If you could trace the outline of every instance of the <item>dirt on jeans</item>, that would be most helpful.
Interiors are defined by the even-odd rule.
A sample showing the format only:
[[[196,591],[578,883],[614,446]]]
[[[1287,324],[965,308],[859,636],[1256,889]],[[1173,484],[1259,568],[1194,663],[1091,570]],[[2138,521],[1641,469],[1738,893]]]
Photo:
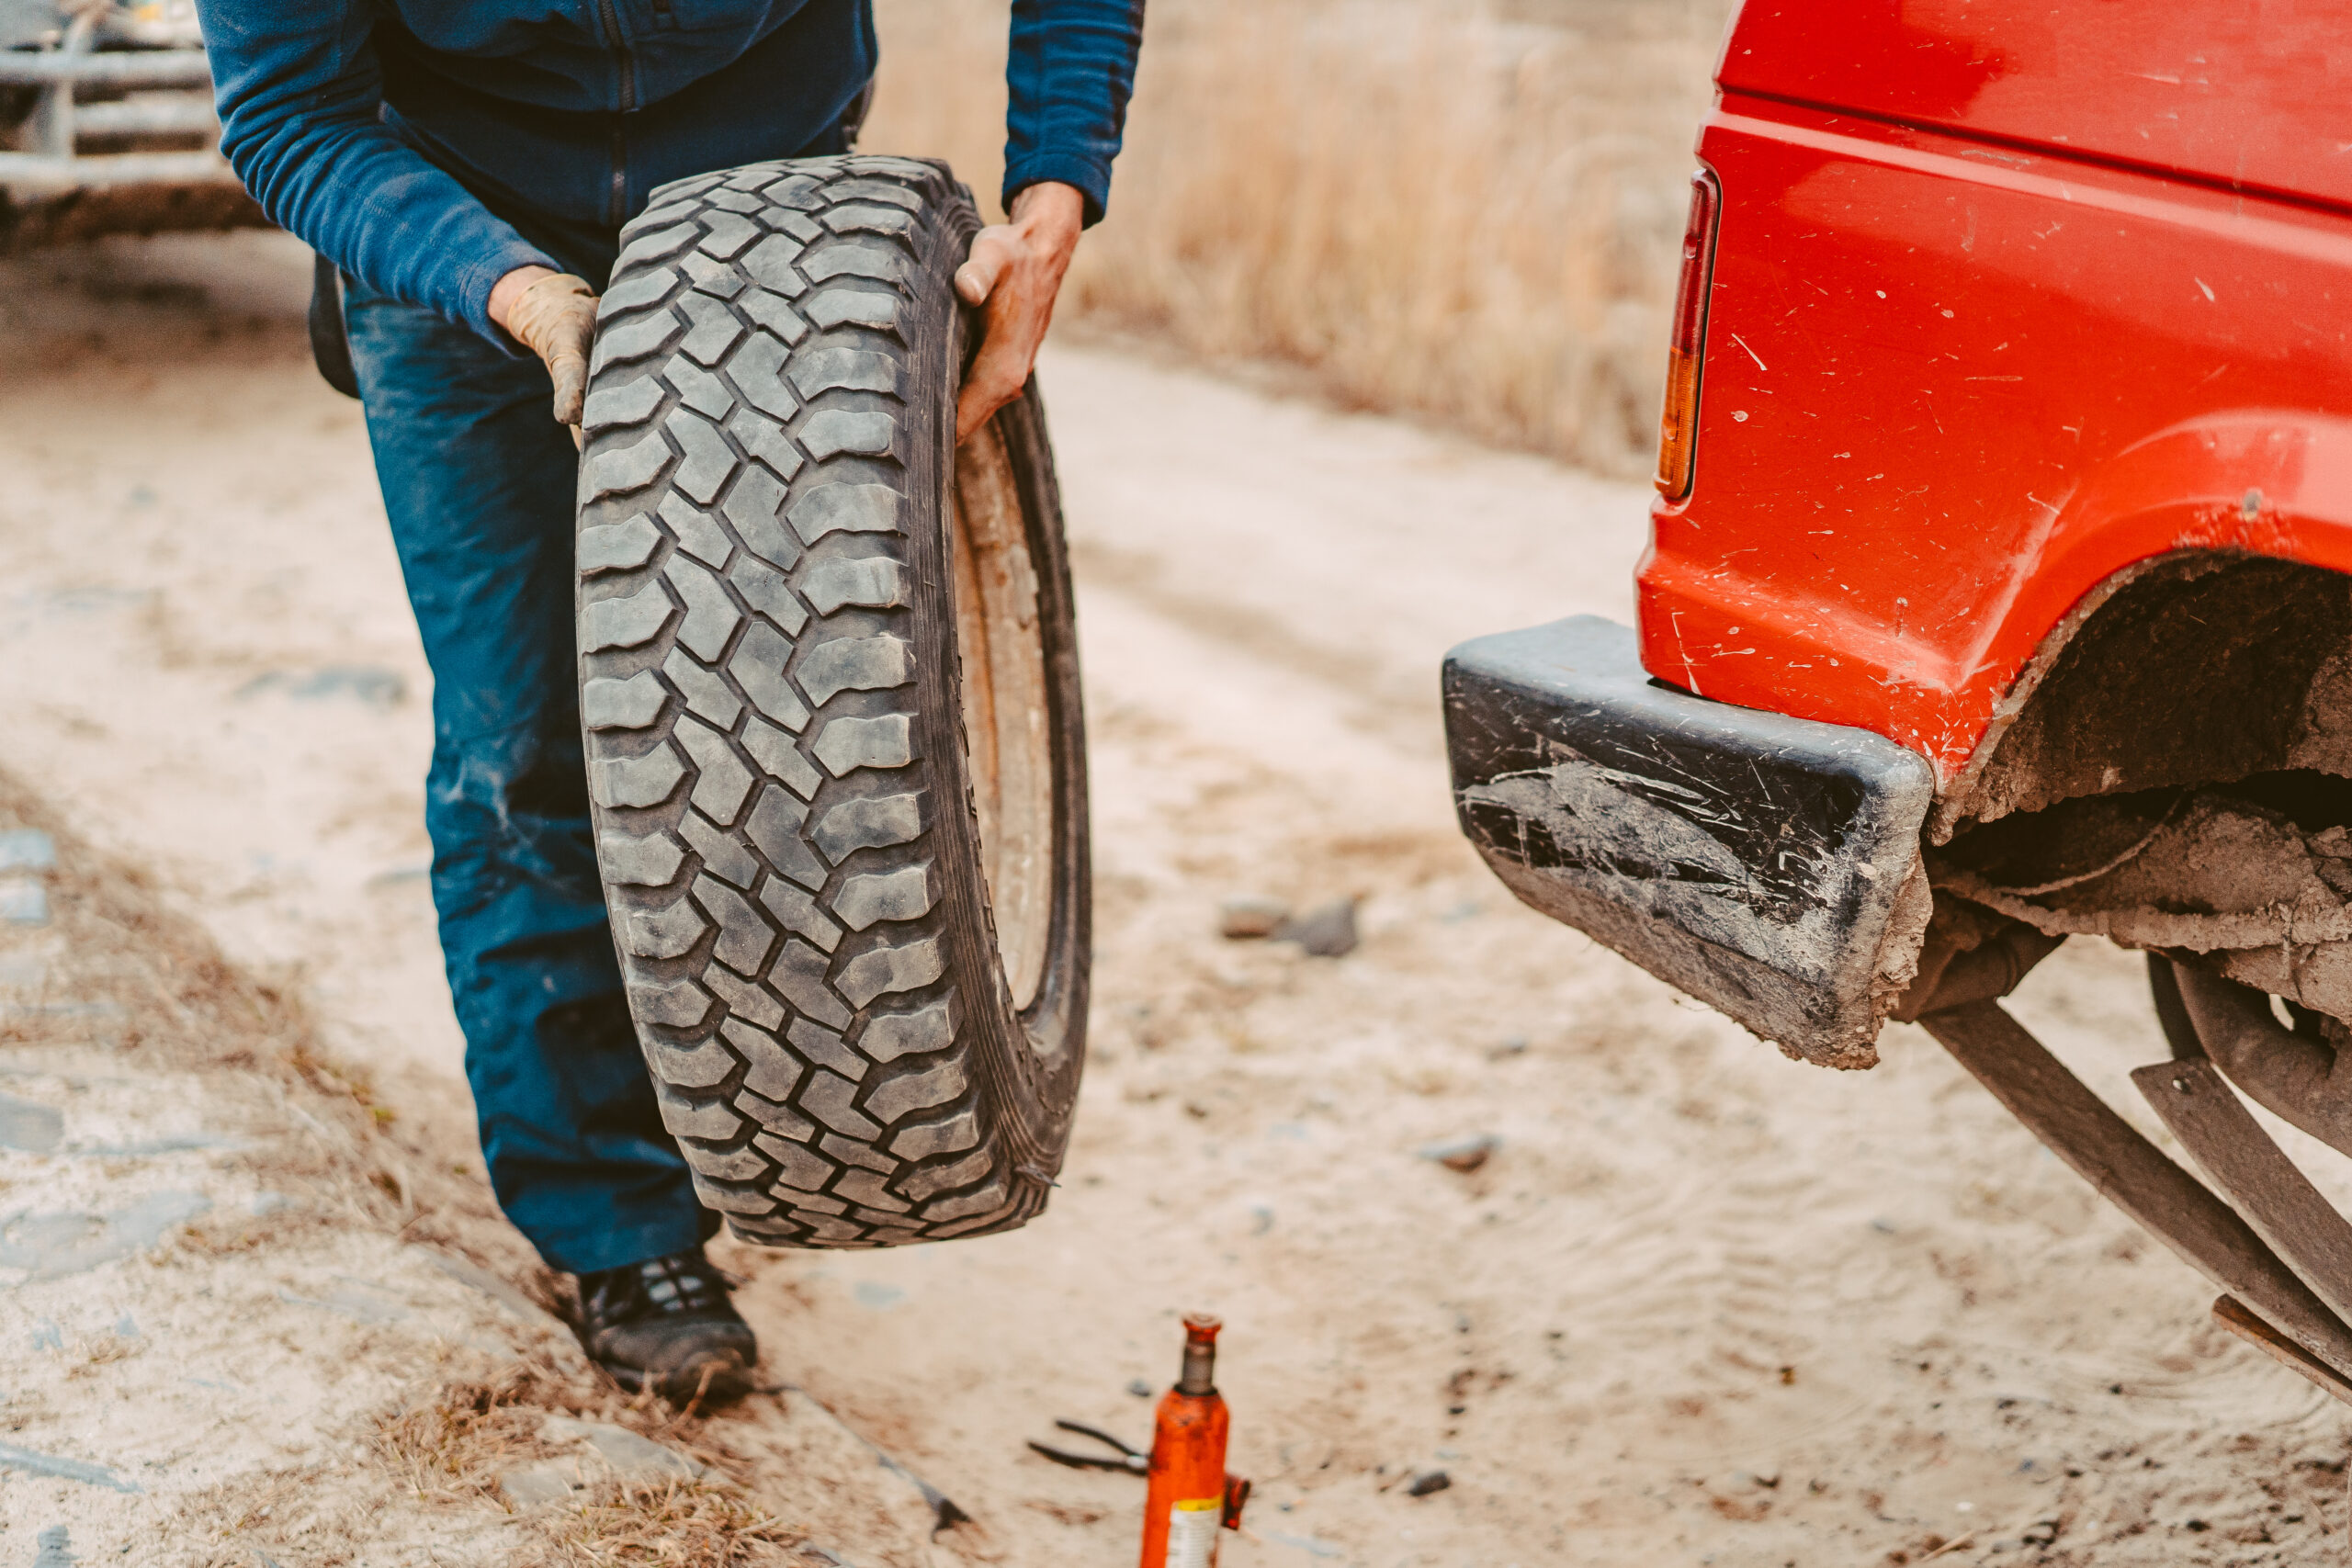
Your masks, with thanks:
[[[1141,1495],[1127,1476],[1057,1470],[1022,1447],[1069,1416],[1144,1438],[1188,1308],[1222,1313],[1236,1468],[1260,1485],[1229,1564],[2312,1563],[2342,1548],[2346,1447],[2339,1407],[2211,1325],[2210,1288],[2088,1192],[1916,1030],[1891,1029],[1878,1070],[1835,1075],[1792,1064],[1577,936],[1512,905],[1453,829],[1437,725],[1435,662],[1461,637],[1584,611],[1627,616],[1643,492],[1381,421],[1338,415],[1080,344],[1056,347],[1043,370],[1074,532],[1095,784],[1098,930],[1093,1055],[1064,1184],[1045,1218],[1015,1235],[876,1254],[769,1253],[724,1245],[777,1392],[715,1415],[634,1405],[597,1381],[543,1308],[556,1288],[495,1213],[480,1174],[423,872],[428,690],[354,406],[317,382],[300,337],[306,254],[278,236],[125,243],[0,265],[0,733],[8,736],[0,828],[47,827],[60,850],[41,883],[50,919],[0,929],[0,1553],[28,1562],[47,1531],[80,1560],[277,1564],[598,1562],[1102,1564],[1130,1558]],[[2077,940],[2031,976],[2016,1010],[2143,1127],[2123,1074],[2163,1053],[2134,958]],[[1336,960],[1216,934],[1220,900],[1250,893],[1303,907],[1358,895],[1363,944]],[[869,1441],[953,1498],[972,1520],[946,1530]],[[2352,1190],[2338,1157],[2279,1133],[2331,1193]],[[1493,1152],[1466,1172],[1422,1156],[1481,1136]],[[550,1501],[513,1504],[497,1481],[527,1470]]]

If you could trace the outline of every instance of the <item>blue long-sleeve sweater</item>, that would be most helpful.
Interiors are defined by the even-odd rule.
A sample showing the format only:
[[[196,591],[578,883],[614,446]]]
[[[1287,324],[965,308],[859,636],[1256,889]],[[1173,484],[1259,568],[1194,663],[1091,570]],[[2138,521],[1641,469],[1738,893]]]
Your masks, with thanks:
[[[699,172],[795,153],[837,124],[874,73],[876,45],[868,0],[198,0],[223,127],[221,148],[266,214],[360,280],[396,298],[430,306],[503,343],[486,310],[495,279],[520,265],[568,265],[551,237],[616,231],[659,185]],[[1005,197],[1039,181],[1066,181],[1084,193],[1090,222],[1104,209],[1140,38],[1143,0],[1012,0]]]

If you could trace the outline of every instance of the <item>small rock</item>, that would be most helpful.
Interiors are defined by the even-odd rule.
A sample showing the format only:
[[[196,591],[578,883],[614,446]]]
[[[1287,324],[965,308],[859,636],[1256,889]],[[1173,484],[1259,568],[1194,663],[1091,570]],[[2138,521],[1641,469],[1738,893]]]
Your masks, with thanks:
[[[47,871],[54,868],[56,862],[54,842],[48,833],[36,829],[15,829],[0,832],[0,871]]]
[[[41,1529],[37,1538],[37,1553],[32,1568],[72,1568],[76,1560],[70,1549],[69,1528],[61,1525]]]
[[[40,1154],[52,1153],[62,1140],[63,1114],[52,1107],[0,1093],[0,1148]]]
[[[626,1428],[609,1424],[585,1422],[558,1415],[550,1415],[542,1425],[539,1437],[547,1442],[585,1441],[616,1475],[624,1479],[658,1479],[671,1475],[690,1480],[702,1474],[702,1467],[684,1456]]]
[[[46,887],[40,882],[28,877],[0,877],[0,920],[14,924],[35,926],[47,925],[51,917]]]
[[[590,1431],[588,1442],[619,1476],[634,1479],[649,1479],[674,1475],[688,1480],[701,1475],[702,1467],[680,1453],[621,1427],[600,1426]]]
[[[499,1491],[510,1506],[519,1510],[562,1502],[570,1497],[573,1489],[565,1467],[550,1462],[514,1468],[501,1473],[498,1482]]]
[[[1220,934],[1228,939],[1255,939],[1272,936],[1289,918],[1289,906],[1281,900],[1262,895],[1243,895],[1225,899],[1220,906]]]
[[[1126,1387],[1126,1392],[1132,1396],[1142,1399],[1148,1399],[1153,1396],[1153,1386],[1140,1377],[1130,1381]]]
[[[278,1213],[293,1207],[296,1201],[287,1194],[265,1190],[255,1193],[247,1202],[248,1211],[254,1217],[266,1217]]]
[[[1466,1174],[1482,1168],[1500,1144],[1500,1139],[1491,1134],[1481,1134],[1429,1145],[1417,1151],[1419,1157],[1438,1163],[1454,1171]]]
[[[1444,1470],[1434,1470],[1415,1474],[1404,1489],[1407,1495],[1416,1497],[1425,1496],[1448,1489],[1451,1484],[1450,1477]]]
[[[1511,1036],[1500,1042],[1489,1049],[1487,1054],[1489,1059],[1498,1061],[1509,1059],[1524,1055],[1529,1049],[1529,1042],[1524,1036]]]
[[[1345,955],[1357,946],[1356,900],[1351,897],[1317,908],[1297,919],[1284,920],[1271,932],[1273,940],[1296,942],[1309,955],[1334,958]]]
[[[560,1320],[510,1282],[470,1261],[420,1246],[412,1246],[409,1250],[440,1273],[490,1298],[520,1320],[542,1325],[561,1326]],[[293,1201],[276,1194],[264,1194],[254,1201],[257,1205],[266,1198],[277,1200],[271,1210],[255,1209],[257,1214],[290,1205]]]

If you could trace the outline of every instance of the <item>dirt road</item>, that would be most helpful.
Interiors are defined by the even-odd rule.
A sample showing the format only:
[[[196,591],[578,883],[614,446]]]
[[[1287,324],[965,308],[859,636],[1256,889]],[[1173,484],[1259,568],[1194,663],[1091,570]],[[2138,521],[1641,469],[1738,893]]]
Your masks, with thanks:
[[[1021,1448],[1065,1416],[1144,1435],[1149,1406],[1126,1388],[1172,1376],[1180,1310],[1223,1313],[1237,1468],[1259,1480],[1253,1539],[1229,1542],[1227,1564],[2092,1563],[2312,1563],[2345,1529],[2344,1427],[2335,1406],[2207,1323],[2211,1290],[2098,1201],[1914,1030],[1891,1031],[1879,1070],[1838,1076],[1792,1064],[1583,940],[1514,906],[1455,837],[1443,787],[1433,671],[1452,640],[1583,610],[1626,615],[1644,493],[1374,420],[1341,417],[1115,355],[1064,345],[1043,371],[1074,530],[1095,783],[1099,944],[1093,1056],[1065,1185],[1044,1221],[1008,1237],[871,1255],[726,1253],[778,1380],[802,1386],[940,1485],[978,1518],[929,1549],[936,1561],[1080,1565],[1126,1561],[1140,1489],[1126,1478],[1055,1470]],[[316,382],[298,336],[305,258],[274,237],[7,264],[0,293],[0,719],[7,762],[95,843],[141,866],[242,964],[297,980],[337,1053],[377,1066],[384,1102],[458,1137],[463,1096],[422,872],[427,693],[354,408]],[[2134,960],[2078,943],[2037,972],[2018,1009],[2114,1100],[2123,1071],[2160,1051]],[[1216,936],[1216,905],[1233,893],[1363,897],[1363,945],[1339,961]],[[72,1482],[0,1482],[9,1553]],[[1498,1140],[1483,1167],[1457,1174],[1418,1151],[1478,1134]],[[94,1325],[125,1286],[102,1269],[79,1292]],[[334,1561],[424,1562],[408,1546]],[[0,1285],[0,1344],[25,1332]]]

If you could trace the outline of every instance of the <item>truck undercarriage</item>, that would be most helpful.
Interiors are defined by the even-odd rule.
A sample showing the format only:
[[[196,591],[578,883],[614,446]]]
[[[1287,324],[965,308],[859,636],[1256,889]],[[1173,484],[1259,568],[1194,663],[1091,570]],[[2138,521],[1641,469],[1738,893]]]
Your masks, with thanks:
[[[2225,1291],[2216,1317],[2342,1399],[2352,1396],[2352,1227],[2287,1157],[2232,1089],[2344,1154],[2352,1154],[2352,1071],[2337,1077],[2352,1001],[2352,579],[2306,564],[2256,557],[2185,552],[2120,572],[2052,635],[1929,828],[1924,859],[1937,899],[1912,1013],[2050,1146]],[[1964,950],[2006,949],[2002,991],[2060,940],[2095,934],[2148,952],[2157,1014],[2176,1060],[2140,1067],[2133,1083],[2212,1184],[2209,1191],[2090,1095],[1993,1002],[1926,971]]]

